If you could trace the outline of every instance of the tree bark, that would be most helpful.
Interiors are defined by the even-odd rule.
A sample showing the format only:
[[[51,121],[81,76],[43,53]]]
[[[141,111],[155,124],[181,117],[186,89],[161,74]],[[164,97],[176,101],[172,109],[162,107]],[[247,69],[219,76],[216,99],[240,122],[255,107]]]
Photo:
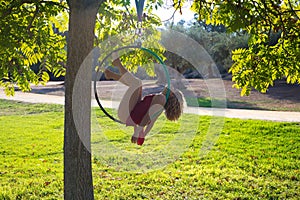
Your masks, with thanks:
[[[76,85],[75,90],[74,87],[75,81],[80,67],[83,61],[93,48],[94,42],[94,32],[96,16],[100,3],[96,1],[92,4],[87,5],[87,2],[91,3],[92,1],[77,0],[73,1],[68,1],[70,9],[69,27],[67,49],[68,47],[67,64],[65,83],[65,112],[64,135],[64,197],[66,200],[77,199],[89,200],[94,199],[91,162],[91,155],[90,146],[83,143],[79,134],[84,134],[85,139],[90,143],[91,125],[91,69],[85,69],[87,73],[84,84]],[[75,124],[74,120],[74,111],[81,114],[76,116],[77,119],[79,117],[81,123],[79,125],[81,130],[78,130],[78,124]],[[73,98],[73,92],[78,93],[77,98]],[[80,105],[79,107],[73,105]],[[78,133],[83,130],[84,132]]]

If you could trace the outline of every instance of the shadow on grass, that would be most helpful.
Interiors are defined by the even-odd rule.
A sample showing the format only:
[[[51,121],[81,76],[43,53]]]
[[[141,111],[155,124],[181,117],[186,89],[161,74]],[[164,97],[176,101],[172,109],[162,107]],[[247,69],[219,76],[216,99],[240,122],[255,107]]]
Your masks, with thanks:
[[[298,84],[287,84],[285,80],[278,80],[277,82],[276,80],[274,86],[270,87],[267,92],[266,94],[270,97],[274,99],[281,100],[289,100],[293,102],[300,102],[300,85]]]
[[[200,98],[194,98],[188,97],[187,99],[186,97],[187,106],[196,107],[206,107],[223,108],[242,109],[250,109],[263,110],[263,108],[258,107],[256,104],[252,104],[248,102],[238,101],[232,101],[226,100],[224,103],[224,100],[220,99],[214,99],[213,102],[211,98],[198,97]],[[224,104],[225,103],[227,104]]]
[[[18,101],[4,100],[0,99],[0,116],[15,115],[16,115],[37,114],[49,112],[63,112],[63,106],[61,105],[42,104],[26,103]]]

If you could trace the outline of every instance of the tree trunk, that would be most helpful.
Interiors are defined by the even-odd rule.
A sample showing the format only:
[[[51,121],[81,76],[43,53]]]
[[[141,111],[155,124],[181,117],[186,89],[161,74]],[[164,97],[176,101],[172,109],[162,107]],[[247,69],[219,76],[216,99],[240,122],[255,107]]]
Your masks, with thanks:
[[[67,66],[65,82],[65,113],[64,136],[64,198],[67,200],[80,199],[87,200],[94,199],[91,160],[91,153],[89,145],[84,145],[79,134],[84,134],[85,139],[90,143],[91,125],[91,69],[85,69],[87,73],[86,75],[84,84],[78,84],[74,90],[74,85],[79,68],[86,57],[93,48],[94,36],[94,31],[96,16],[100,3],[95,1],[93,5],[90,3],[94,1],[77,0],[73,1],[68,1],[70,9],[70,17],[69,21]],[[76,115],[75,118],[79,118],[80,123],[75,126],[74,117],[74,113],[80,113],[80,115]],[[77,98],[73,98],[73,93],[77,93]],[[90,5],[86,5],[88,1]],[[75,105],[80,105],[79,107]]]

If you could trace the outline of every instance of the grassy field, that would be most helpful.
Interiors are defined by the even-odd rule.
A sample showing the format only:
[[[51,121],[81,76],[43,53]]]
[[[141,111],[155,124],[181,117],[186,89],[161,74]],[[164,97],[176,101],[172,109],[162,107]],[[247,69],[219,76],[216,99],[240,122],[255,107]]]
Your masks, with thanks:
[[[122,127],[106,118],[99,112],[97,112],[99,126],[93,129],[95,133],[93,137],[95,155],[93,157],[93,176],[96,199],[239,199],[299,199],[300,177],[300,128],[299,123],[284,123],[249,120],[226,119],[221,133],[215,137],[215,146],[204,156],[200,156],[209,131],[224,119],[213,119],[209,117],[201,117],[198,121],[198,116],[190,115],[184,115],[179,123],[167,123],[161,118],[150,136],[146,140],[144,146],[140,147],[129,142],[131,129]],[[0,100],[0,200],[5,199],[63,199],[63,107],[55,105],[27,104]],[[131,163],[124,154],[110,154],[106,152],[105,156],[99,156],[104,152],[97,153],[106,143],[115,148],[117,152],[125,152],[129,155],[135,155],[143,161],[143,163]],[[178,141],[176,148],[186,150],[169,162],[163,163],[167,158],[157,156],[162,152],[177,151],[167,146],[174,141]],[[154,155],[164,160],[156,166],[146,155]],[[137,170],[123,171],[115,166],[122,165],[123,169],[140,166],[147,171]],[[192,134],[192,127],[197,127]]]

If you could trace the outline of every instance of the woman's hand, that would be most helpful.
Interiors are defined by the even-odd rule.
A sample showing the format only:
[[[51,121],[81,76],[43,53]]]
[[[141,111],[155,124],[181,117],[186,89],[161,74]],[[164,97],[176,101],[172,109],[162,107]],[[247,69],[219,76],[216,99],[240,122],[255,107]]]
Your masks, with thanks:
[[[140,136],[137,140],[137,144],[141,146],[142,145],[143,145],[145,138],[140,138]]]

